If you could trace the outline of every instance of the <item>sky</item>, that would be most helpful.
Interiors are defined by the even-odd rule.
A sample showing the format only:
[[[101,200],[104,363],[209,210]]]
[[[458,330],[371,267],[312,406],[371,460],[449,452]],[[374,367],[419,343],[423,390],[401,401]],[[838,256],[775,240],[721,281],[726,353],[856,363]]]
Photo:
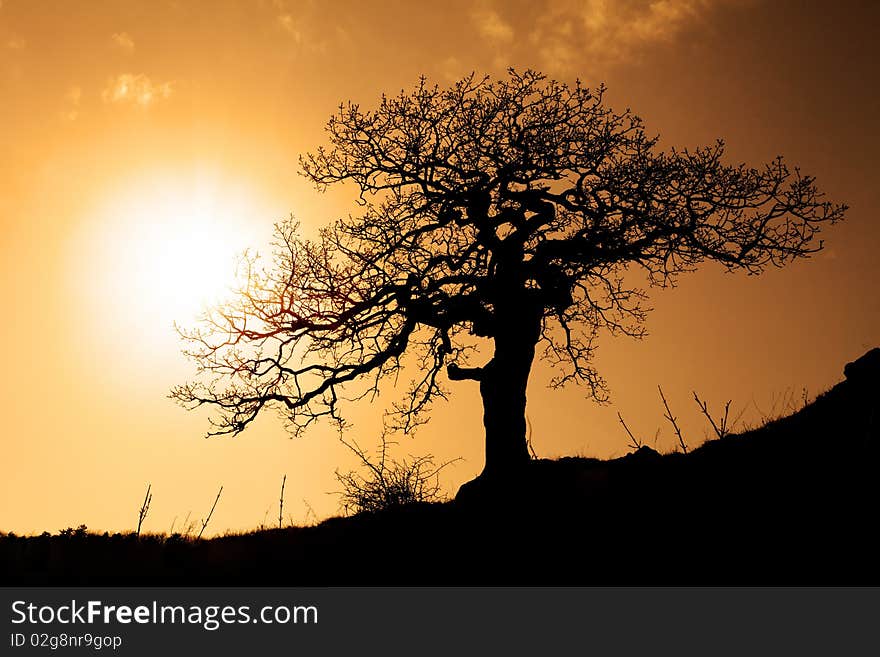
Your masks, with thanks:
[[[415,84],[421,74],[444,86],[469,73],[500,75],[510,66],[537,69],[556,79],[606,85],[611,108],[631,107],[665,148],[703,145],[724,137],[729,161],[759,165],[780,154],[815,178],[830,200],[850,205],[845,221],[823,233],[826,249],[816,257],[755,277],[728,274],[710,265],[682,278],[674,290],[653,290],[645,340],[602,336],[595,364],[611,386],[611,403],[598,406],[581,390],[550,391],[548,370],[538,363],[530,379],[528,416],[537,455],[623,456],[630,448],[616,413],[650,446],[669,452],[678,444],[666,420],[656,387],[661,385],[691,447],[703,442],[710,429],[691,398],[694,390],[717,411],[728,399],[742,426],[780,411],[841,381],[843,365],[880,343],[878,176],[880,96],[876,83],[880,5],[870,1],[806,2],[790,0],[576,0],[455,2],[131,1],[80,3],[44,0],[0,0],[0,346],[3,350],[0,504],[0,530],[30,533],[84,524],[96,530],[132,530],[148,483],[154,495],[144,531],[176,531],[206,516],[221,484],[224,490],[206,534],[277,524],[279,487],[286,474],[284,521],[300,524],[340,512],[335,471],[357,465],[329,426],[293,440],[271,413],[238,437],[205,439],[206,415],[181,409],[167,398],[170,387],[193,376],[172,323],[188,324],[233,281],[236,254],[247,248],[265,252],[274,223],[293,213],[309,232],[357,208],[351,188],[318,194],[298,172],[297,156],[324,144],[323,125],[340,102],[351,100],[365,107]],[[449,494],[483,469],[481,411],[475,383],[461,381],[415,437],[399,437],[397,456],[433,454],[437,462],[462,458],[441,474]],[[352,436],[365,447],[375,447],[382,404],[354,408]]]

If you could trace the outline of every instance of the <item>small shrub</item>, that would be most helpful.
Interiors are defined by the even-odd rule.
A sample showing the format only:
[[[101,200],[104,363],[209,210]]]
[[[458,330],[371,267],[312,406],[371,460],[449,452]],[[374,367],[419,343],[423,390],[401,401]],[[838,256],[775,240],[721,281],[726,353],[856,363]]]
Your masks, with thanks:
[[[69,527],[58,531],[58,537],[69,538],[82,538],[86,537],[88,533],[88,529],[85,524],[80,524],[77,528]]]
[[[390,459],[389,448],[394,444],[383,435],[376,456],[372,457],[354,441],[350,443],[341,439],[342,443],[358,456],[363,467],[362,471],[336,472],[336,477],[343,489],[339,492],[341,505],[346,513],[374,512],[414,503],[444,501],[438,475],[444,468],[461,459],[450,460],[437,466],[432,455],[410,456],[400,461]]]

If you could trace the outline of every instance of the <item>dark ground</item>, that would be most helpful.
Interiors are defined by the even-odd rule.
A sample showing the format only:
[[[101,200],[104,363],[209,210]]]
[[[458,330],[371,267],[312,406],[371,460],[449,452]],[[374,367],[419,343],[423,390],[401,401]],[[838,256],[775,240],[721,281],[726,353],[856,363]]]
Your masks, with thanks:
[[[753,431],[709,442],[687,454],[660,455],[647,447],[611,462],[579,458],[533,461],[516,482],[474,482],[465,486],[454,502],[408,506],[374,514],[329,519],[314,527],[281,529],[200,541],[175,537],[72,533],[66,536],[0,537],[0,583],[7,585],[162,585],[359,585],[552,584],[783,585],[880,584],[880,557],[876,535],[880,489],[880,350],[874,350],[846,368],[847,379],[798,412]]]

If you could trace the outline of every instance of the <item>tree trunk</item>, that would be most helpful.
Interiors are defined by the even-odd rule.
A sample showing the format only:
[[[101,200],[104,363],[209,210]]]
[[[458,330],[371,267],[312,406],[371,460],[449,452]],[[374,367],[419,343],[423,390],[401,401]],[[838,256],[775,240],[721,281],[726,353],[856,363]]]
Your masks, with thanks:
[[[495,350],[493,358],[483,369],[480,385],[484,411],[484,423],[486,435],[486,460],[483,475],[492,477],[509,475],[524,466],[530,459],[526,437],[526,389],[540,331],[540,315],[521,312],[498,323],[506,329],[495,334]]]

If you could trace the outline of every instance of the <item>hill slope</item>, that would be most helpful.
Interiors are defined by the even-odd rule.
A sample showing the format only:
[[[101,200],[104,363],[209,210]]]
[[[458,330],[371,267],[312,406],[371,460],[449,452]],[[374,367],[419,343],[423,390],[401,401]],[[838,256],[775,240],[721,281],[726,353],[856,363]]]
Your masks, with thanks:
[[[712,441],[687,454],[660,455],[647,448],[613,461],[573,458],[534,461],[515,481],[476,481],[464,486],[453,503],[408,506],[375,514],[331,519],[313,527],[269,531],[197,541],[150,537],[81,535],[0,538],[0,578],[3,584],[260,584],[264,585],[409,584],[880,584],[875,527],[880,493],[880,412],[880,348],[846,366],[846,379],[800,411],[753,431]]]

